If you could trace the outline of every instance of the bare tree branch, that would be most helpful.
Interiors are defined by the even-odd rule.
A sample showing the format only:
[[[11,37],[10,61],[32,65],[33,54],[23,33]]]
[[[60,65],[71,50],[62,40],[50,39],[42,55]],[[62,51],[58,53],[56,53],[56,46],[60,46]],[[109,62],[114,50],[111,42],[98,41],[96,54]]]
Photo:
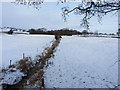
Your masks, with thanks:
[[[39,10],[40,6],[44,1],[45,0],[14,0],[16,1],[12,3],[24,5],[32,6],[37,9]]]
[[[98,17],[98,21],[101,21],[102,17],[110,12],[112,12],[120,10],[120,1],[115,1],[115,0],[111,2],[106,1],[104,0],[105,1],[99,0],[95,0],[97,1],[90,0],[88,3],[88,0],[82,0],[82,2],[80,2],[80,5],[73,8],[74,9],[69,9],[65,7],[63,9],[62,7],[63,13],[65,15],[63,15],[66,20],[66,15],[67,15],[73,12],[76,14],[80,15],[84,15],[84,17],[83,17],[81,25],[87,28],[88,30],[89,26],[89,21],[93,16],[97,16]]]
[[[74,8],[71,9],[67,7],[63,7],[62,10],[63,14],[62,15],[65,21],[66,21],[68,15],[73,12],[76,14],[83,16],[82,20],[81,21],[81,26],[83,26],[87,28],[88,30],[89,28],[89,21],[93,16],[97,16],[98,17],[98,21],[100,22],[103,16],[111,12],[114,12],[120,10],[120,1],[116,0],[110,0],[112,1],[108,0],[80,0],[79,5],[74,7]],[[16,2],[14,3],[25,5],[33,6],[37,9],[39,9],[39,6],[46,0],[16,0]],[[69,1],[71,0],[59,0],[59,2],[64,3]],[[77,0],[73,0],[71,1],[75,1]]]

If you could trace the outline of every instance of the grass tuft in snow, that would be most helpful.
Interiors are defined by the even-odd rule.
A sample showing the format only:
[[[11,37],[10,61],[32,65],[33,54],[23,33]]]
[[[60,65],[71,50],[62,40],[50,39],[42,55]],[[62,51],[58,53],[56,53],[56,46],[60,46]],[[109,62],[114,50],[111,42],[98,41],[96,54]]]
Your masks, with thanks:
[[[43,82],[41,80],[43,76],[44,72],[43,70],[40,70],[36,72],[29,80],[29,84],[30,86],[34,85],[36,81],[38,81]],[[40,85],[41,85],[41,84],[40,83]]]
[[[17,69],[18,69],[22,72],[27,73],[29,71],[27,70],[31,70],[29,69],[33,66],[32,61],[30,57],[25,57],[27,58],[21,59],[22,60],[18,61],[18,65]]]

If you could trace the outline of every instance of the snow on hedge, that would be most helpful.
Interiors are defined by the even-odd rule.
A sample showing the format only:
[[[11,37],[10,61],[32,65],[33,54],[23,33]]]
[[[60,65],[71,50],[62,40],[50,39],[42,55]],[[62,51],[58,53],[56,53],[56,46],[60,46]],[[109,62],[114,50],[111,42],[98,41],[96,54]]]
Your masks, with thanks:
[[[24,73],[19,70],[15,68],[10,68],[8,69],[2,69],[2,71],[0,71],[0,90],[3,90],[4,86],[6,87],[6,85],[13,85],[19,83],[25,75]]]
[[[5,73],[2,73],[2,78],[3,78],[1,82],[2,84],[6,84],[13,85],[19,82],[20,80],[21,82],[22,77],[25,76],[24,73],[23,73],[18,70],[13,71],[15,72],[11,72],[11,70]]]
[[[59,46],[58,47],[56,52],[54,58],[49,61],[53,62],[53,65],[51,65],[46,69],[45,70],[45,84],[46,88],[106,88],[110,87],[111,88],[115,87],[116,84],[117,86],[118,74],[118,63],[117,65],[118,57],[118,39],[114,38],[110,38],[94,37],[81,37],[74,36],[70,37],[63,37]]]

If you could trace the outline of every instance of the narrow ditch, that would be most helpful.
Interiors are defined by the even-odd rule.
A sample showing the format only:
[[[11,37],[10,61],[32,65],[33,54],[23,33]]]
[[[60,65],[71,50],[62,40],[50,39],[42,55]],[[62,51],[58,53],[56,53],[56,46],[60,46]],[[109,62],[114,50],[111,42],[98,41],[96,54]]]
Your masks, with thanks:
[[[48,62],[49,59],[54,56],[54,51],[55,53],[56,49],[60,42],[61,38],[61,36],[55,36],[55,41],[53,42],[51,47],[46,47],[44,50],[46,51],[44,55],[39,56],[40,58],[35,64],[35,66],[29,69],[26,74],[28,75],[24,76],[20,82],[14,85],[7,85],[7,88],[4,90],[10,90],[15,89],[19,90],[27,88],[41,88],[39,89],[45,88],[44,79],[44,70],[43,70],[46,65],[47,67],[49,63]]]

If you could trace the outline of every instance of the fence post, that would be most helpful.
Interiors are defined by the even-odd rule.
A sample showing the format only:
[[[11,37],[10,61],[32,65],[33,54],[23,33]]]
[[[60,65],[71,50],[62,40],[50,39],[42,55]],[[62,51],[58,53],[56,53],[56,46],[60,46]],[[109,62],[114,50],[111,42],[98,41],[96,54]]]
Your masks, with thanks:
[[[12,59],[11,61],[10,59],[10,67],[11,65]]]
[[[23,52],[23,60],[25,58],[25,54]]]
[[[38,47],[37,49],[37,54],[38,52]]]
[[[44,77],[42,77],[42,88],[44,88]]]

